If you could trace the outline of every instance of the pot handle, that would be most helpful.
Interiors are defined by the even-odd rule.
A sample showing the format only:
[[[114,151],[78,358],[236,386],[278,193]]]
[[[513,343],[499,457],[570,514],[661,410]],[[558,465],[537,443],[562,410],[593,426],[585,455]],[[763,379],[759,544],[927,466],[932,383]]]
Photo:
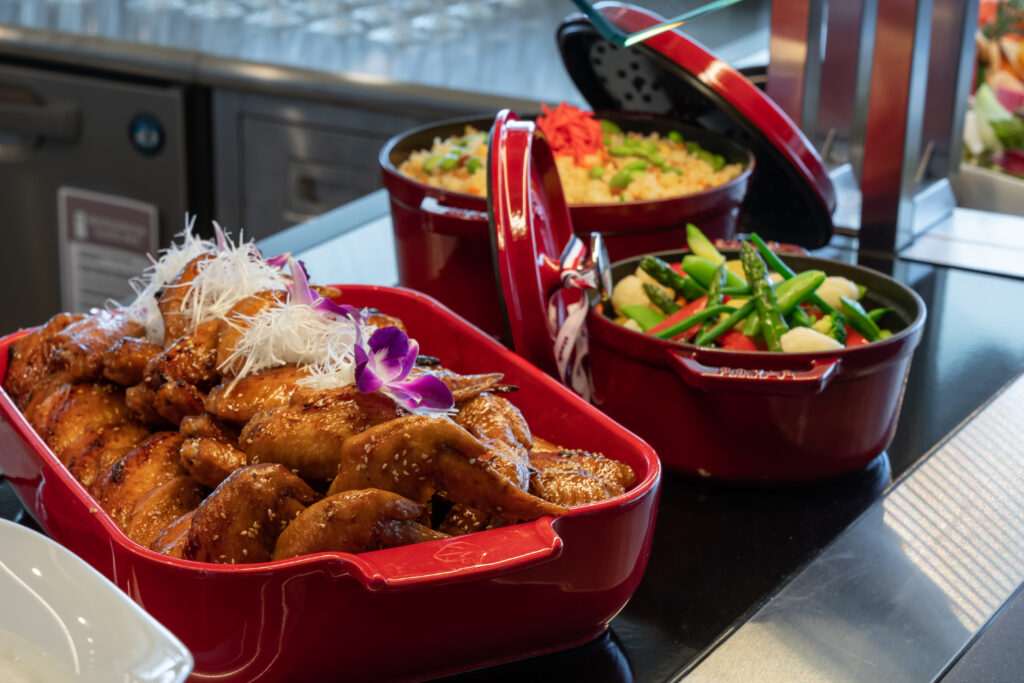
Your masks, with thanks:
[[[425,232],[451,236],[488,238],[487,224],[488,220],[487,212],[469,209],[444,206],[437,198],[430,196],[425,196],[420,203],[421,221],[422,226]]]
[[[545,517],[535,521],[433,542],[413,544],[386,551],[353,555],[337,569],[354,575],[367,590],[374,592],[400,591],[470,580],[476,581],[496,575],[539,565],[558,558],[562,552],[563,542],[552,526],[553,517]]]
[[[668,351],[670,365],[687,384],[695,388],[708,391],[738,391],[748,393],[785,395],[812,395],[821,393],[836,375],[841,363],[841,358],[813,359],[809,370],[769,370],[749,368],[714,367],[703,364],[691,356],[674,351]]]

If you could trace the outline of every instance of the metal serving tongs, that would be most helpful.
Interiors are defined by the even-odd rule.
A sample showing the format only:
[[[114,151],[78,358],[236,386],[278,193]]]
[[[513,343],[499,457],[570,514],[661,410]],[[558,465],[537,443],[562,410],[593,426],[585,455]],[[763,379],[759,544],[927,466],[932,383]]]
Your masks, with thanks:
[[[676,28],[689,21],[734,4],[741,0],[715,0],[689,11],[648,28],[631,34],[625,33],[612,24],[590,0],[573,0],[574,4],[589,18],[594,26],[604,38],[620,46],[627,47],[635,44],[666,31]]]

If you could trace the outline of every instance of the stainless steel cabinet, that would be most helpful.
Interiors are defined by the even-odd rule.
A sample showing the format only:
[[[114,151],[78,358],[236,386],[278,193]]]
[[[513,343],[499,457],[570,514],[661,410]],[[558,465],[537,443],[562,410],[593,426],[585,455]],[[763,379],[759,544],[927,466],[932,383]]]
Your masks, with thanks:
[[[233,231],[244,228],[245,236],[260,239],[367,194],[381,186],[377,154],[389,137],[415,126],[453,116],[480,113],[472,106],[435,109],[416,104],[361,103],[345,106],[341,97],[338,104],[324,104],[220,90],[212,96],[217,218]],[[497,98],[492,111],[501,107]]]
[[[183,88],[149,82],[118,80],[18,66],[0,65],[0,276],[0,329],[4,332],[39,323],[68,305],[67,296],[62,302],[58,228],[58,191],[63,187],[129,200],[136,204],[155,207],[156,242],[181,229],[186,203],[185,105]],[[114,284],[103,281],[92,296],[98,304],[109,295],[128,295],[127,283]],[[79,220],[79,232],[89,226]]]

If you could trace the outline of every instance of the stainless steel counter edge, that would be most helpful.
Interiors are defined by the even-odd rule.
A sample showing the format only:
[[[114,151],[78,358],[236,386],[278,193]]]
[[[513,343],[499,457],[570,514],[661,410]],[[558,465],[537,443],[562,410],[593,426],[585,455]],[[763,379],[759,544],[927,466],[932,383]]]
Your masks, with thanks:
[[[705,658],[680,676],[684,681],[934,681],[1024,582],[1024,419],[1024,375],[1017,376],[934,448],[922,460],[756,612],[712,648]]]
[[[401,103],[404,107],[413,102],[437,112],[451,111],[457,115],[475,107],[484,112],[507,106],[521,112],[540,110],[540,101],[394,81],[378,76],[354,73],[334,73],[267,63],[262,63],[161,46],[8,25],[0,25],[0,54],[75,68],[89,68],[127,76],[159,79],[216,88],[223,88],[277,96],[291,96],[316,102],[335,103],[342,97],[347,103],[378,107]]]

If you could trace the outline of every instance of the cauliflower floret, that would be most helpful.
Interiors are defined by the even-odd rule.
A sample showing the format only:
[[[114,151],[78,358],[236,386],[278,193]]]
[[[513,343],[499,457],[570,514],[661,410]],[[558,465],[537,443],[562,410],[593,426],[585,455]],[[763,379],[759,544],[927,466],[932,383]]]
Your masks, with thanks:
[[[617,313],[621,314],[621,307],[629,305],[639,305],[647,307],[653,310],[658,310],[656,306],[652,303],[644,291],[643,286],[643,281],[638,277],[634,275],[628,275],[620,280],[615,286],[611,297],[613,306]]]
[[[830,276],[819,286],[816,292],[823,300],[837,310],[841,309],[841,304],[840,297],[845,297],[849,299],[856,300],[860,298],[860,291],[856,283],[842,276]]]
[[[805,327],[795,327],[781,336],[780,341],[783,352],[793,353],[823,351],[839,349],[844,347],[838,341],[811,328]]]
[[[643,329],[642,328],[637,321],[631,318],[627,318],[623,324],[621,325],[625,328],[636,332],[643,333]]]

